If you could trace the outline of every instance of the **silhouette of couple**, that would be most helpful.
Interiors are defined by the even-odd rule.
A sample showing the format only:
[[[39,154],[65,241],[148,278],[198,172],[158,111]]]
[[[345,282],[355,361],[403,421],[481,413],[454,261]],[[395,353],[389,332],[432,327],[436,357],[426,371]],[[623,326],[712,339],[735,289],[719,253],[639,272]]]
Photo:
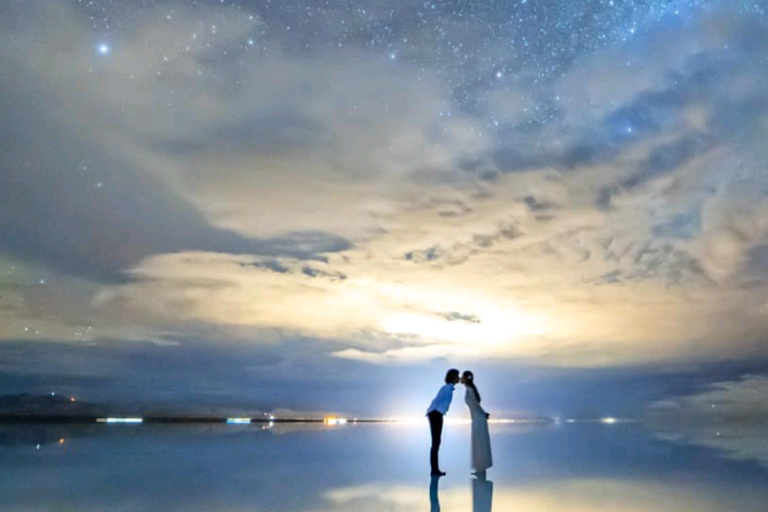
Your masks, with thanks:
[[[476,475],[484,479],[486,470],[492,466],[492,460],[488,421],[489,415],[480,405],[481,397],[474,383],[474,377],[472,371],[464,371],[461,375],[458,369],[449,369],[445,377],[445,383],[440,389],[427,410],[431,434],[431,446],[430,455],[431,475],[438,477],[447,474],[439,468],[439,455],[444,415],[448,412],[452,399],[456,384],[460,382],[466,387],[465,400],[471,415],[471,465]]]

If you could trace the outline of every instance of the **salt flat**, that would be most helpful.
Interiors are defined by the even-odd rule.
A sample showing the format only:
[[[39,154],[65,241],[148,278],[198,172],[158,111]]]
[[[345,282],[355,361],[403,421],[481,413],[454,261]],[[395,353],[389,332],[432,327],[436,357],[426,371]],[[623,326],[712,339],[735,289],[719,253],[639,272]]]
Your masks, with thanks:
[[[764,484],[768,471],[761,463],[762,440],[755,436],[754,454],[749,453],[750,439],[743,439],[736,457],[725,445],[717,446],[715,431],[711,443],[696,442],[708,436],[703,428],[694,435],[657,433],[640,424],[539,425],[535,426],[491,425],[495,464],[484,481],[472,478],[469,467],[469,428],[465,425],[447,425],[441,459],[448,475],[434,482],[428,475],[428,430],[426,425],[351,425],[285,429],[251,425],[190,425],[5,426],[0,431],[0,502],[6,512],[27,512],[44,510],[115,511],[163,510],[172,511],[382,511],[533,511],[725,511],[748,512],[768,510]]]

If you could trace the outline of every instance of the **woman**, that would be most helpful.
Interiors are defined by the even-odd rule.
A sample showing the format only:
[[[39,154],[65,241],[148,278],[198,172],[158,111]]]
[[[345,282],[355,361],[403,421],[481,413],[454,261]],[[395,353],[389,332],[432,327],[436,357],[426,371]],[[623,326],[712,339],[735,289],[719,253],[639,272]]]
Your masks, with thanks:
[[[492,466],[492,460],[490,440],[488,425],[489,414],[480,406],[481,397],[474,383],[474,377],[472,371],[464,371],[462,375],[461,381],[466,387],[465,401],[470,410],[472,423],[471,433],[472,457],[472,467],[478,476],[484,476],[486,469]]]

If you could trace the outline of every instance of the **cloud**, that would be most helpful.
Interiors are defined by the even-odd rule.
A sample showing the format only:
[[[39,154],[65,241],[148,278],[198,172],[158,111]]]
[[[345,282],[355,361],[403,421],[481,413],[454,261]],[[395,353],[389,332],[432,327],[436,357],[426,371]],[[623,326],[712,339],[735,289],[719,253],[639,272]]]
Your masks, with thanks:
[[[439,66],[385,63],[363,45],[307,58],[271,39],[259,18],[223,6],[176,7],[168,20],[165,7],[132,17],[126,29],[113,39],[111,55],[99,55],[77,12],[62,3],[16,7],[17,22],[1,29],[15,43],[2,48],[4,117],[21,120],[0,142],[8,151],[0,178],[0,251],[22,271],[3,303],[0,331],[3,338],[18,337],[24,328],[72,342],[79,325],[104,328],[103,338],[178,340],[190,334],[215,331],[227,340],[251,337],[256,344],[299,336],[315,339],[324,354],[382,364],[425,361],[442,357],[491,358],[568,366],[598,366],[747,357],[765,342],[753,335],[767,327],[762,282],[767,238],[763,140],[766,130],[765,94],[759,83],[768,71],[756,61],[768,39],[765,30],[735,14],[697,17],[674,34],[653,31],[636,40],[590,52],[531,93],[517,81],[498,88],[485,79],[467,78],[463,86],[489,88],[463,109],[454,107],[456,89],[447,86]],[[44,271],[59,279],[60,292],[32,287]],[[478,114],[494,105],[504,106],[491,124]]]
[[[203,62],[207,48],[203,45],[187,52],[175,46],[182,29],[186,38],[194,28],[179,22],[164,30],[156,26],[145,26],[121,42],[122,48],[103,62],[96,61],[87,35],[78,29],[79,19],[61,2],[47,2],[31,9],[46,20],[40,36],[27,46],[20,42],[28,36],[23,27],[7,31],[6,37],[16,38],[17,44],[7,46],[0,56],[3,68],[10,70],[0,83],[6,101],[0,106],[3,118],[18,121],[3,131],[4,162],[0,180],[0,227],[3,233],[0,248],[9,255],[69,274],[110,281],[125,279],[124,271],[152,254],[196,249],[240,253],[310,257],[319,252],[336,251],[350,246],[344,238],[317,230],[289,229],[273,237],[255,237],[214,224],[153,168],[153,157],[135,152],[136,140],[162,140],[179,131],[180,123],[158,122],[157,100],[170,88],[191,77],[193,61]],[[203,87],[182,96],[196,112],[205,112],[223,99],[223,92],[215,93]],[[249,28],[231,17],[212,12],[209,21],[222,24],[241,38]],[[226,143],[231,151],[241,127],[218,127],[217,132],[204,135]],[[238,143],[263,137],[267,130],[252,119],[243,120],[251,132]],[[302,121],[286,118],[286,128],[269,133],[296,132]],[[172,58],[166,61],[155,50],[169,47]],[[186,154],[196,157],[196,151],[187,143]],[[269,124],[279,124],[280,117],[262,121]],[[166,80],[157,78],[165,72],[171,76]],[[266,144],[274,146],[278,140],[267,140]]]

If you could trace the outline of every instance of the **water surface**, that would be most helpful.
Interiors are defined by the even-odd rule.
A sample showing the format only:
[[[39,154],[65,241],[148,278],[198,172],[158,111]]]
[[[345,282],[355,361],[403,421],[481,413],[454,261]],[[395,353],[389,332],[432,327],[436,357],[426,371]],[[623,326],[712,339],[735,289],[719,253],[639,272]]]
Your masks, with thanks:
[[[495,464],[484,481],[472,478],[469,467],[469,428],[465,425],[447,425],[441,462],[448,475],[436,481],[428,477],[428,427],[424,425],[277,426],[268,430],[259,425],[191,425],[0,426],[0,505],[3,512],[62,511],[278,511],[349,512],[490,511],[568,512],[573,511],[768,511],[768,459],[764,437],[753,431],[741,431],[741,440],[732,432],[709,431],[656,433],[639,424],[583,424],[535,426],[491,425]]]

